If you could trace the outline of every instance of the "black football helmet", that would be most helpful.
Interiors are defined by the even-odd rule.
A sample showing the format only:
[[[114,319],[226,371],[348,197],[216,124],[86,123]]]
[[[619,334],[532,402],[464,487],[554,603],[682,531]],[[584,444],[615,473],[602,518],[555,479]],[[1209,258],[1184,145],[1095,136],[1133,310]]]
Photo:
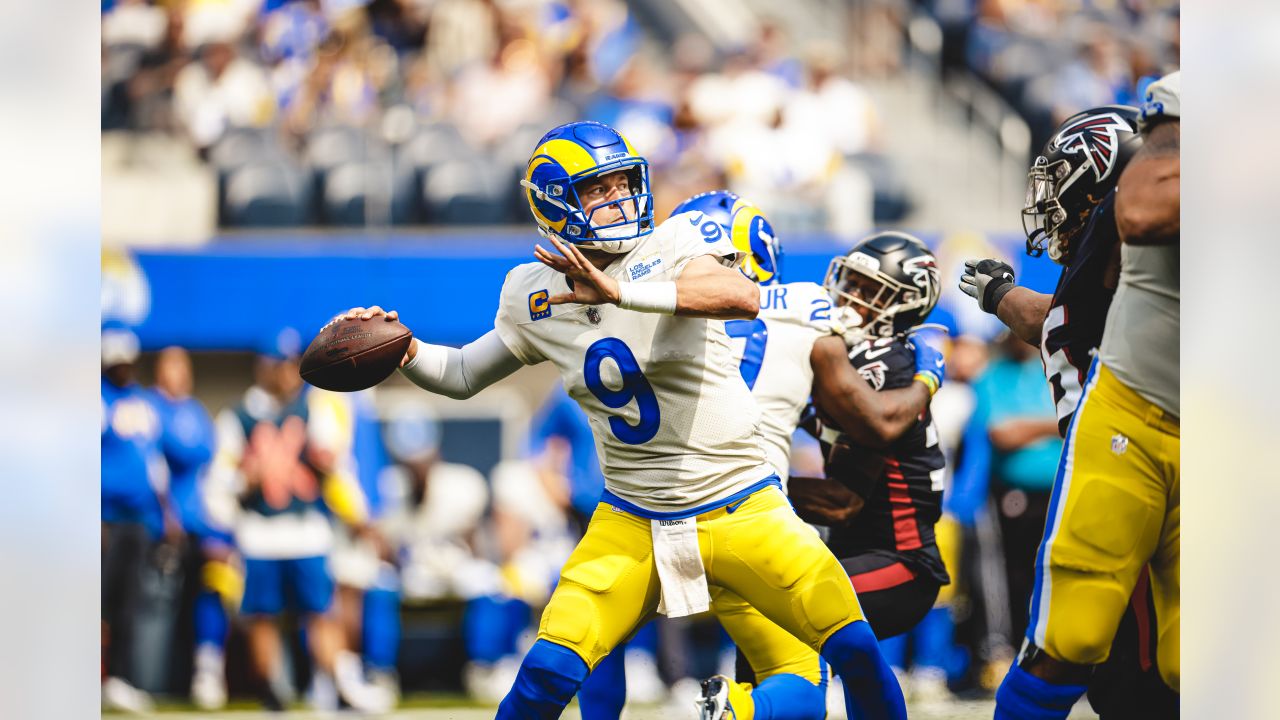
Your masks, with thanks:
[[[848,324],[859,324],[868,335],[875,337],[889,337],[903,333],[920,324],[933,309],[940,296],[939,270],[935,256],[917,237],[901,232],[888,231],[875,234],[863,240],[845,255],[831,259],[823,284],[838,309],[856,312],[852,308],[859,307],[870,312],[855,319],[846,311],[841,319]]]
[[[1070,241],[1083,226],[1090,212],[1114,188],[1123,169],[1143,142],[1137,131],[1138,109],[1129,106],[1109,105],[1086,110],[1067,119],[1056,131],[1029,170],[1026,197],[1022,214],[1027,254],[1037,258],[1047,249],[1051,259],[1063,265],[1069,261]]]

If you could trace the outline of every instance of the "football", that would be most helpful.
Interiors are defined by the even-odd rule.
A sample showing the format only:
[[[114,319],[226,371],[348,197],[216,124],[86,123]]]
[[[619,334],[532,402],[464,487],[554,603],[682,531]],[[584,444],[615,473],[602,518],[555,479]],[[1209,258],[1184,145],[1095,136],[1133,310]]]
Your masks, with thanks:
[[[323,327],[307,348],[301,359],[300,375],[306,382],[323,389],[342,392],[352,392],[372,387],[388,377],[398,366],[412,339],[412,332],[399,322],[376,318],[369,320],[337,318]]]

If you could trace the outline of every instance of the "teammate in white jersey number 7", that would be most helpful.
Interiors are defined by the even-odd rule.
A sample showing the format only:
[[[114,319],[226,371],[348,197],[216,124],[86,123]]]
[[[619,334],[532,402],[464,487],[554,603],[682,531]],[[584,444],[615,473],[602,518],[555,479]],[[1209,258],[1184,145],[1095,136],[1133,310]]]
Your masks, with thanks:
[[[791,438],[811,397],[824,416],[851,432],[866,447],[880,447],[896,439],[918,422],[942,378],[941,350],[917,341],[916,364],[929,376],[900,389],[876,392],[849,362],[844,323],[831,318],[832,300],[826,288],[811,282],[782,282],[782,246],[763,211],[729,191],[721,190],[698,194],[675,207],[672,217],[695,211],[718,223],[743,255],[740,272],[760,286],[760,314],[756,319],[727,321],[726,332],[734,341],[740,372],[760,408],[766,455],[785,483],[790,462]],[[765,617],[729,589],[713,589],[712,608],[739,649],[747,665],[739,664],[738,684],[721,675],[704,682],[699,708],[703,720],[775,720],[821,720],[826,714],[826,672],[817,653]],[[846,314],[851,325],[861,321],[861,315]]]
[[[607,487],[585,535],[567,562],[540,622],[538,639],[525,658],[513,687],[498,709],[497,718],[557,718],[596,663],[657,612],[677,617],[709,608],[711,587],[730,589],[825,658],[844,679],[851,716],[905,719],[905,701],[838,562],[787,504],[775,471],[765,459],[756,405],[741,378],[722,319],[754,319],[759,309],[759,290],[736,270],[740,255],[718,225],[693,212],[654,226],[647,163],[620,134],[600,123],[578,122],[554,128],[537,143],[521,183],[538,227],[555,252],[538,247],[537,262],[512,269],[504,283],[494,330],[460,350],[414,341],[401,372],[427,391],[467,398],[527,363],[554,362],[568,391],[587,413],[599,450]],[[395,314],[357,307],[348,313],[369,320]]]

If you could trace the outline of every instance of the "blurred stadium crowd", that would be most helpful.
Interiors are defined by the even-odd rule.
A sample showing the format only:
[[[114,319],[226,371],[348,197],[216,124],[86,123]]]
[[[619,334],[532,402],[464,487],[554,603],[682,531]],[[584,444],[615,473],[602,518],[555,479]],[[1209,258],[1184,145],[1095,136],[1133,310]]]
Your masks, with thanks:
[[[217,175],[219,224],[226,226],[498,224],[523,220],[515,179],[529,149],[545,129],[571,119],[591,118],[618,128],[646,151],[654,169],[660,214],[697,190],[725,186],[747,197],[765,198],[777,225],[788,230],[855,230],[901,218],[910,207],[883,142],[885,118],[863,82],[899,74],[906,26],[913,13],[930,13],[940,27],[944,72],[971,72],[995,88],[1030,124],[1035,149],[1061,120],[1079,108],[1134,101],[1141,79],[1156,77],[1178,62],[1177,3],[1158,0],[1103,2],[992,0],[857,0],[840,16],[846,25],[825,38],[796,38],[780,20],[765,20],[743,43],[713,42],[690,23],[684,32],[653,33],[645,23],[674,3],[651,0],[628,4],[617,0],[103,0],[103,130],[177,134],[190,142]]]
[[[341,2],[194,2],[183,3],[118,2],[104,11],[103,129],[158,130],[183,134],[218,173],[223,225],[499,224],[523,219],[516,179],[531,148],[547,127],[585,116],[618,127],[646,151],[667,195],[656,200],[667,210],[697,187],[724,186],[800,199],[809,227],[822,227],[835,208],[831,181],[862,154],[876,155],[878,123],[872,101],[844,75],[840,49],[826,44],[808,49],[803,60],[790,50],[779,26],[766,24],[749,45],[722,54],[701,36],[690,32],[666,50],[646,40],[632,11],[621,1],[472,0]],[[817,203],[801,193],[821,189]]]
[[[1037,149],[1060,120],[1085,107],[1135,100],[1143,83],[1178,64],[1178,4],[1156,0],[1077,2],[1069,0],[868,0],[853,3],[848,45],[798,41],[779,23],[763,23],[748,42],[728,50],[695,31],[658,46],[640,22],[660,3],[611,0],[103,0],[103,132],[161,133],[184,138],[217,179],[218,222],[223,228],[528,223],[516,180],[536,140],[552,125],[587,117],[619,128],[651,162],[658,217],[693,193],[724,186],[757,200],[786,232],[858,230],[903,218],[910,207],[883,139],[890,124],[860,81],[897,76],[911,14],[925,12],[942,28],[942,69],[979,76],[1027,120]],[[603,486],[586,418],[558,387],[545,394],[513,456],[481,468],[451,460],[446,421],[421,404],[402,405],[372,392],[339,396],[302,385],[295,366],[302,342],[296,331],[270,328],[234,398],[211,408],[183,348],[144,352],[128,327],[107,325],[103,334],[103,703],[127,711],[150,707],[150,693],[191,698],[199,708],[220,708],[232,697],[255,697],[270,706],[304,698],[316,707],[389,708],[402,692],[460,690],[485,703],[506,693],[539,611]],[[931,405],[948,457],[945,517],[937,529],[953,582],[918,629],[883,645],[915,706],[993,692],[1026,628],[1032,566],[1062,445],[1037,350],[1005,333],[954,288],[962,258],[1003,254],[973,236],[956,236],[938,250],[947,290],[934,318],[951,330],[947,382]],[[663,620],[641,632],[627,650],[629,696],[640,703],[693,698],[696,679],[731,666],[734,653],[713,619]],[[302,596],[285,598],[251,592],[271,572],[290,573]],[[812,439],[798,434],[794,473],[816,474],[822,466]],[[300,421],[273,433],[256,432],[257,420],[288,416]],[[314,612],[306,617],[275,623],[285,604]]]
[[[943,61],[949,68],[964,67],[977,74],[1018,110],[1032,128],[1032,152],[1039,151],[1055,127],[1080,109],[1110,104],[1138,105],[1144,85],[1179,66],[1180,3],[1176,0],[1060,0],[1038,1],[1008,0],[927,0],[943,30]]]

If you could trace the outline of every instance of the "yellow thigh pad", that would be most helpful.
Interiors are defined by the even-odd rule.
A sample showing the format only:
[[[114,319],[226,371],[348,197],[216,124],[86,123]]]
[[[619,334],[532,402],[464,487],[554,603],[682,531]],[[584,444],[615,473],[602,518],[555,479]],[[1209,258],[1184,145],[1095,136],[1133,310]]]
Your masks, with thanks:
[[[658,596],[658,581],[652,558],[652,544],[649,521],[614,509],[602,503],[594,513],[586,533],[562,569],[560,580],[542,616],[538,637],[574,649],[592,669],[617,645],[655,612]]]
[[[1048,519],[1032,605],[1031,638],[1054,658],[1080,664],[1096,664],[1107,660],[1111,642],[1143,565],[1152,562],[1154,590],[1163,556],[1176,555],[1176,537],[1170,538],[1170,525],[1176,534],[1176,472],[1171,478],[1167,458],[1170,434],[1167,427],[1149,422],[1152,406],[1124,387],[1103,367],[1081,403],[1067,440],[1063,470],[1054,487],[1056,510]],[[1157,589],[1157,606],[1168,603]],[[1157,611],[1177,615],[1176,607]]]

